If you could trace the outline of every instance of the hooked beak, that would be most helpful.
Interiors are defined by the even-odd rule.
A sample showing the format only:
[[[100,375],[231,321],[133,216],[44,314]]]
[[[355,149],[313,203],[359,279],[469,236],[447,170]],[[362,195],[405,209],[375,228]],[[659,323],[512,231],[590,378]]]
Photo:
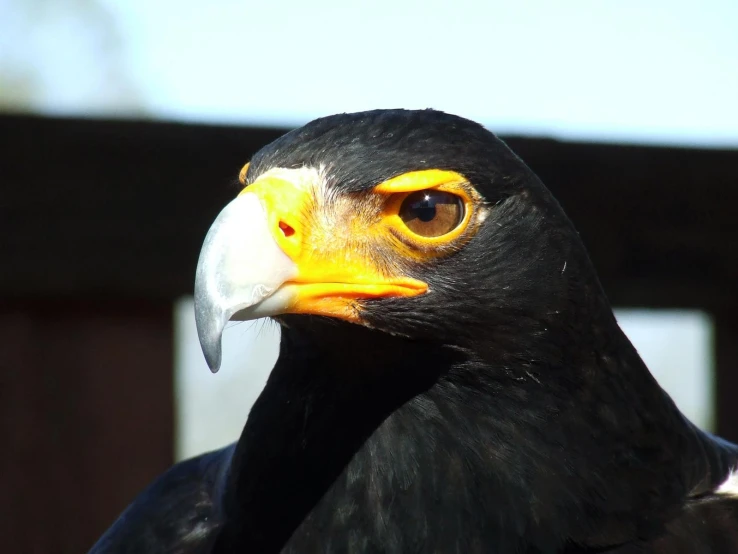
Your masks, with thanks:
[[[221,361],[221,340],[223,329],[235,314],[240,313],[242,320],[253,319],[277,314],[288,305],[287,294],[274,294],[284,282],[297,274],[297,267],[283,252],[269,233],[265,211],[259,198],[253,194],[244,194],[231,201],[217,217],[206,236],[197,266],[194,299],[196,325],[202,349],[207,362],[213,373],[219,369]]]
[[[203,352],[211,371],[217,372],[221,362],[221,340],[223,331],[229,320],[248,320],[288,313],[299,313],[329,316],[361,324],[358,301],[371,298],[413,296],[427,292],[427,284],[404,276],[389,276],[374,262],[334,237],[334,228],[308,229],[309,222],[322,219],[305,217],[306,210],[314,209],[313,188],[291,182],[280,177],[269,177],[265,175],[247,188],[221,211],[207,233],[200,255],[196,273],[194,299],[197,330]],[[315,247],[317,243],[329,245],[322,249]]]

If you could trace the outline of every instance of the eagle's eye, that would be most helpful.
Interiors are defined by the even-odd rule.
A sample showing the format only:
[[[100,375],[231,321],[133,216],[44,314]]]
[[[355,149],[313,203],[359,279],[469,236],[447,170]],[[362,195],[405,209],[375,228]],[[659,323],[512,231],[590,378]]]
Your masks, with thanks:
[[[436,237],[444,235],[452,231],[461,224],[464,219],[464,203],[461,198],[453,194],[438,190],[421,190],[409,194],[403,201],[400,207],[399,216],[410,231],[423,237]]]

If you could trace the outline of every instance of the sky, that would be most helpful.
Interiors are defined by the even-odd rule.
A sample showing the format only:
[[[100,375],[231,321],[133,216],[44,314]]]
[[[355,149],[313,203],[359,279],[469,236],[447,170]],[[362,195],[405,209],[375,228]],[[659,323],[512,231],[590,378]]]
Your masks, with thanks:
[[[158,118],[226,123],[295,126],[322,115],[382,107],[437,108],[475,119],[499,132],[575,139],[738,147],[738,2],[732,0],[683,1],[679,0],[581,0],[500,2],[494,0],[342,2],[337,0],[291,1],[213,0],[209,3],[167,0],[63,0],[54,4],[27,0],[25,5],[47,6],[36,13],[7,18],[6,47],[27,56],[45,74],[44,93],[37,96],[35,107],[47,113],[142,114]],[[78,17],[63,5],[95,5],[95,16]],[[26,24],[33,32],[21,31]]]

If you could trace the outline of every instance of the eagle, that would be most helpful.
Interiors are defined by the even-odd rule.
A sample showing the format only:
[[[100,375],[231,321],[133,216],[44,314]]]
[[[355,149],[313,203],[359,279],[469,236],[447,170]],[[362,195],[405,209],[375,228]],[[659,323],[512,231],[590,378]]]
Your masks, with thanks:
[[[738,553],[738,447],[695,427],[661,388],[621,329],[575,228],[544,184],[502,140],[478,123],[440,111],[395,109],[331,115],[290,131],[256,153],[239,173],[242,190],[218,215],[204,240],[195,278],[195,318],[204,355],[213,372],[221,365],[221,334],[227,322],[271,317],[281,328],[279,357],[235,444],[177,464],[141,492],[93,547],[92,553],[259,553],[677,554]]]

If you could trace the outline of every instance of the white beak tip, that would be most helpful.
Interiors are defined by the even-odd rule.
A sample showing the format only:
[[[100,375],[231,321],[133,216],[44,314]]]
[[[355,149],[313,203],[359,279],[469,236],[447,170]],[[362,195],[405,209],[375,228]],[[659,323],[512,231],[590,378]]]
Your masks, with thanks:
[[[217,313],[213,308],[213,306],[201,301],[196,293],[195,300],[195,320],[199,339],[203,354],[211,372],[217,373],[220,367],[222,359],[222,333],[225,326],[223,314]]]

